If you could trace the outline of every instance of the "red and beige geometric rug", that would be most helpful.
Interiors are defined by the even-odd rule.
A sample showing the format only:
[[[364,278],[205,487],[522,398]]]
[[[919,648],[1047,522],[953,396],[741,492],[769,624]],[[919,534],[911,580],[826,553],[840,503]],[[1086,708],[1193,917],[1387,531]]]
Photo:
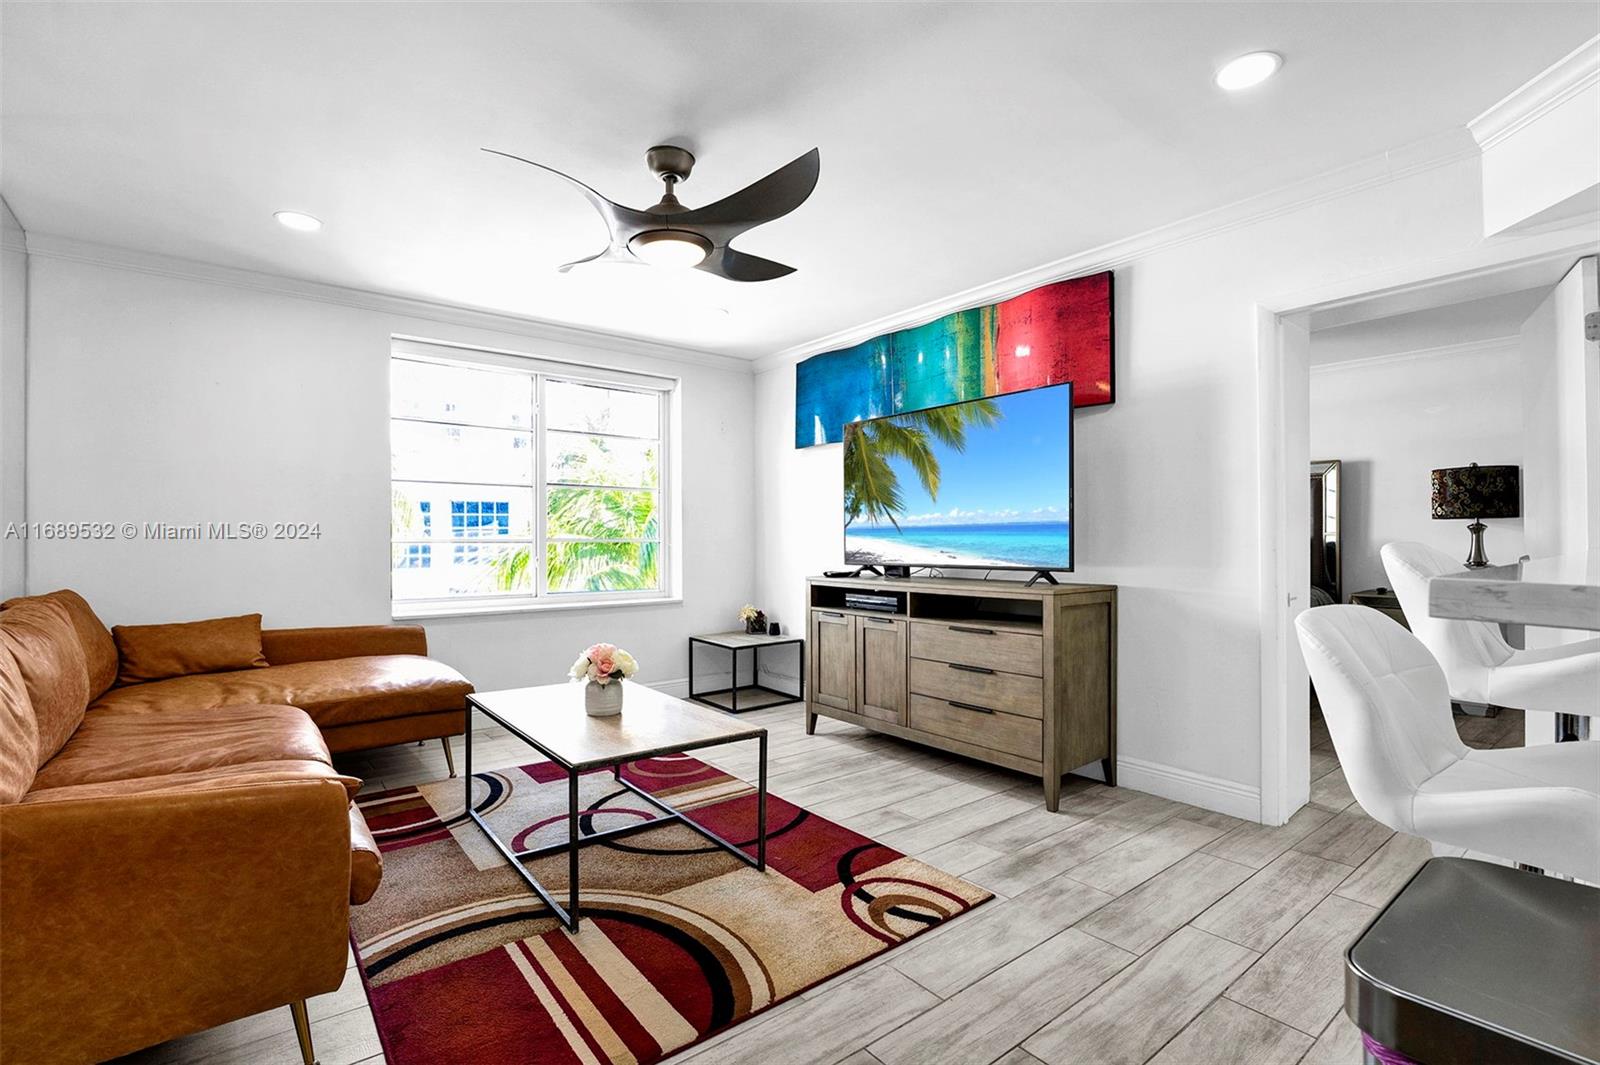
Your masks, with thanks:
[[[769,794],[767,871],[747,867],[685,826],[674,823],[586,846],[580,853],[581,925],[577,935],[566,931],[465,816],[462,781],[457,778],[360,797],[358,802],[384,853],[384,878],[374,899],[352,910],[352,938],[389,1065],[447,1061],[648,1064],[740,1022],[987,900],[991,894]],[[749,785],[684,754],[645,760],[623,768],[627,779],[684,811],[691,819],[754,854],[755,790]],[[519,850],[566,839],[566,774],[547,762],[474,775],[474,806]],[[581,830],[588,833],[659,816],[600,769],[580,778]],[[556,853],[528,865],[558,899],[565,898],[567,857]]]

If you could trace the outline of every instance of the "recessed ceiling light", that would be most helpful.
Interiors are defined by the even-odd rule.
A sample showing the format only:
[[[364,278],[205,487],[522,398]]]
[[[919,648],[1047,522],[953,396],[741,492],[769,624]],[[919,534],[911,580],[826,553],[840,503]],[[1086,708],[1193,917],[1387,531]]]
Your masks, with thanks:
[[[274,218],[281,224],[290,229],[302,232],[315,232],[324,226],[321,220],[311,215],[295,211],[279,211],[274,213]]]
[[[1281,68],[1283,60],[1280,54],[1269,51],[1259,51],[1246,54],[1231,61],[1218,70],[1214,80],[1217,85],[1227,91],[1238,91],[1252,87],[1270,78]]]

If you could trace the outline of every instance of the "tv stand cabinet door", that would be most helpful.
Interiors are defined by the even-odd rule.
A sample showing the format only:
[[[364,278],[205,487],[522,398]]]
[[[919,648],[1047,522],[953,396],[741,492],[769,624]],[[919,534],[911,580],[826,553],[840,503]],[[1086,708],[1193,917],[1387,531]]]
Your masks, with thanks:
[[[855,618],[857,667],[856,714],[904,726],[907,722],[907,622],[901,619],[859,616]]]
[[[816,704],[848,712],[854,710],[857,671],[853,617],[840,612],[813,609],[810,613],[810,651],[811,673],[808,696]]]

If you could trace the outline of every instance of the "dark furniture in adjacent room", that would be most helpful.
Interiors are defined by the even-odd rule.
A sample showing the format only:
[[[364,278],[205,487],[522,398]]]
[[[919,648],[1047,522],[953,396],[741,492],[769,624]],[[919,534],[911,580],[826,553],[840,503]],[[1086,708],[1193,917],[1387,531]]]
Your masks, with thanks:
[[[1351,605],[1365,606],[1382,612],[1406,628],[1410,628],[1395,592],[1391,589],[1380,587],[1379,588],[1350,593],[1349,601]]]

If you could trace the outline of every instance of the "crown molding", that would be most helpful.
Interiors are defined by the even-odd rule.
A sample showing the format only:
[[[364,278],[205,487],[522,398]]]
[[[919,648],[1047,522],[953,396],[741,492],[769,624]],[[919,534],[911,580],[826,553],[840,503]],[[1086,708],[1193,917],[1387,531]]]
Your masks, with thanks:
[[[682,364],[691,364],[748,375],[754,372],[751,360],[529,317],[479,309],[414,297],[354,288],[122,248],[40,233],[28,233],[24,250],[32,257],[74,262],[248,290],[547,341],[628,354]]]
[[[1382,185],[1409,176],[1479,157],[1479,149],[1463,131],[1455,130],[1333,170],[1323,174],[1050,262],[790,347],[755,360],[757,375],[792,364],[812,355],[857,344],[882,334],[931,321],[953,312],[1000,301],[1052,282],[1109,270],[1140,259]]]
[[[1481,149],[1487,150],[1600,81],[1600,34],[1590,39],[1480,114],[1466,125]]]
[[[1313,376],[1392,365],[1438,358],[1457,357],[1486,351],[1499,350],[1518,343],[1520,338],[1515,334],[1438,346],[1323,363],[1313,363],[1310,367],[1310,372]]]

